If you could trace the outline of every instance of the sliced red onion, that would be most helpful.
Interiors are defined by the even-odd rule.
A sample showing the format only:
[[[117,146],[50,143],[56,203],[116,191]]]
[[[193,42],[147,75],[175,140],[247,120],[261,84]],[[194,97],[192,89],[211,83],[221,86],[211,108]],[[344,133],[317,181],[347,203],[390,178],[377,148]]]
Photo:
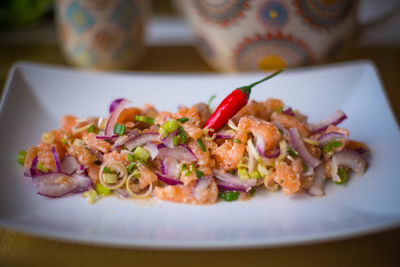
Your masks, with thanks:
[[[175,146],[173,142],[173,138],[179,133],[181,132],[178,130],[175,131],[167,135],[167,137],[165,137],[162,141],[162,143],[166,145],[166,146],[170,148],[174,148]]]
[[[152,142],[147,142],[144,147],[144,148],[148,150],[150,154],[151,160],[153,160],[157,157],[158,153],[158,150],[157,145]]]
[[[256,140],[256,147],[257,151],[260,155],[264,155],[265,151],[265,143],[263,139],[264,138],[261,138],[258,134],[254,133],[252,134],[255,136]]]
[[[257,179],[241,179],[238,177],[225,172],[217,169],[213,169],[213,172],[216,177],[221,180],[228,183],[233,185],[247,188],[255,186],[257,182]]]
[[[60,172],[51,172],[47,173],[43,173],[34,177],[33,181],[37,189],[38,194],[48,197],[54,198],[63,196],[69,193],[77,193],[86,191],[90,187],[92,183],[91,179],[84,175],[77,175],[79,174],[71,175],[66,173]]]
[[[127,143],[131,142],[131,141],[139,135],[139,130],[135,129],[131,131],[122,136],[118,136],[118,138],[116,138],[111,148],[114,150],[121,147]]]
[[[211,183],[211,177],[207,176],[208,177],[203,177],[197,180],[195,185],[192,190],[192,194],[195,199],[200,200],[201,200],[203,194],[207,189]]]
[[[29,170],[30,170],[30,177],[35,177],[41,173],[37,168],[38,162],[38,157],[35,157],[32,161],[31,166]]]
[[[175,159],[183,161],[191,162],[196,161],[196,157],[192,151],[188,146],[181,144],[180,143],[177,147],[173,148],[164,147],[160,148],[159,149],[158,157],[162,159],[169,157],[175,158]]]
[[[114,100],[113,100],[110,105],[109,108],[109,113],[112,113],[117,107],[124,99],[125,98],[119,98]]]
[[[97,160],[103,162],[103,153],[93,148],[88,147],[88,149],[92,155],[93,154],[96,158]]]
[[[366,169],[366,165],[367,165],[366,161],[360,154],[353,150],[345,149],[345,150],[338,152],[337,152],[333,155],[331,160],[332,162],[332,180],[336,182],[340,182],[340,178],[337,172],[338,172],[338,168],[341,166],[346,166],[350,168],[360,176],[363,175]]]
[[[290,135],[289,130],[280,123],[276,122],[273,122],[273,125],[277,128],[283,131],[284,134],[289,137]]]
[[[215,140],[220,139],[228,139],[233,138],[235,134],[234,134],[232,130],[220,130],[216,132],[216,135]]]
[[[166,148],[166,145],[162,143],[161,143],[157,145],[157,149],[159,150],[163,148]]]
[[[157,174],[158,180],[159,180],[169,185],[171,185],[184,184],[179,180],[178,180],[171,178],[163,176],[155,172],[156,176]]]
[[[283,113],[287,115],[294,116],[295,116],[295,114],[292,109],[291,107],[286,107],[283,109]]]
[[[337,110],[331,115],[327,118],[316,123],[313,123],[309,125],[309,127],[311,131],[311,133],[317,133],[323,131],[331,125],[336,125],[338,124],[347,118],[346,114],[341,110]]]
[[[344,134],[336,132],[330,132],[322,135],[318,138],[318,142],[319,142],[321,147],[323,147],[332,142],[332,141],[341,140],[348,140],[348,136],[347,136]]]
[[[280,148],[278,147],[271,149],[267,151],[263,154],[264,156],[271,159],[271,158],[275,158],[279,156],[280,154]]]
[[[314,173],[314,178],[312,186],[307,190],[307,193],[313,196],[320,196],[324,195],[324,192],[323,185],[326,179],[326,178],[323,166],[321,163],[320,165],[315,168]]]
[[[154,132],[147,132],[149,133],[144,133],[140,135],[134,137],[128,141],[124,144],[127,149],[131,151],[135,148],[148,142],[154,141],[158,141],[159,139],[159,134]]]
[[[55,162],[57,172],[60,172],[61,170],[61,166],[57,150],[56,149],[54,145],[51,150],[53,157],[53,158]]]
[[[110,137],[102,135],[98,135],[97,134],[96,139],[106,140],[104,139],[111,139],[113,141],[119,137],[119,135],[113,135]]]
[[[314,168],[320,164],[321,162],[320,160],[313,157],[309,152],[305,146],[300,135],[299,134],[297,128],[290,128],[289,130],[291,147],[296,151],[297,151],[299,155],[305,162],[307,164],[311,167]]]
[[[110,115],[105,131],[105,136],[110,137],[114,136],[114,128],[118,118],[121,112],[131,103],[129,100],[125,99],[123,99],[115,108],[113,112]]]
[[[164,175],[168,177],[176,179],[179,178],[179,174],[178,163],[176,159],[172,157],[168,157],[164,159],[163,159],[161,163],[161,167],[160,167],[162,175]]]
[[[71,174],[79,170],[81,171],[81,166],[85,167],[73,156],[69,155],[65,157],[64,157],[62,161],[61,162],[61,171],[65,173]]]
[[[236,185],[229,183],[226,182],[217,178],[216,181],[217,185],[219,190],[224,191],[233,191],[246,192],[250,191],[252,187],[247,187]]]
[[[25,168],[27,169],[24,169],[23,175],[26,177],[32,177],[30,168]]]

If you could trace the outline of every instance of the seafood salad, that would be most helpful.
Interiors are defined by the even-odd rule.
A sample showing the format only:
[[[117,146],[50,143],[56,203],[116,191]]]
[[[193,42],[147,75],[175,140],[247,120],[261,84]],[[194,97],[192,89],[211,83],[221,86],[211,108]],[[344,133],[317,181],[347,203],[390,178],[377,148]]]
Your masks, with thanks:
[[[90,204],[107,195],[116,195],[122,198],[140,198],[155,197],[164,201],[195,204],[210,204],[222,200],[228,201],[249,199],[261,190],[280,191],[287,195],[305,192],[314,196],[324,196],[324,184],[330,182],[343,185],[348,180],[351,170],[360,176],[366,171],[368,148],[363,143],[350,139],[348,130],[337,125],[348,117],[339,109],[322,121],[312,123],[299,111],[287,106],[280,100],[271,98],[261,102],[249,100],[252,87],[278,73],[274,74],[251,85],[238,88],[223,100],[215,110],[210,109],[210,103],[199,103],[190,107],[182,106],[174,113],[166,111],[159,111],[153,106],[148,104],[138,108],[130,100],[122,98],[114,100],[110,105],[108,118],[96,117],[79,118],[69,115],[62,117],[60,129],[44,132],[38,145],[18,153],[18,162],[25,167],[24,175],[30,177],[39,195],[52,198],[81,193]]]

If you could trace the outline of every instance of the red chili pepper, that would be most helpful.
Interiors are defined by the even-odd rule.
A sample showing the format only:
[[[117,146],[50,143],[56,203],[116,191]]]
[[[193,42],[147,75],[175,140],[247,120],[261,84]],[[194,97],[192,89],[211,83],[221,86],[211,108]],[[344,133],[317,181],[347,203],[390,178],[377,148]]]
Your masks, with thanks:
[[[204,128],[212,129],[210,130],[215,131],[219,129],[243,107],[247,104],[251,91],[252,87],[277,75],[285,69],[280,69],[282,70],[277,71],[265,78],[250,85],[241,87],[236,89],[231,93],[222,101],[214,112],[207,121]]]

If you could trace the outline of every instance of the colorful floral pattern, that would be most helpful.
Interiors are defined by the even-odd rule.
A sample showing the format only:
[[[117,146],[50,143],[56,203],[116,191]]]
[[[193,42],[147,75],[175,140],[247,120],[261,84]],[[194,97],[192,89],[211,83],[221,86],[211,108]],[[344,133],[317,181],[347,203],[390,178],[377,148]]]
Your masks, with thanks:
[[[79,1],[75,1],[71,3],[71,5],[67,8],[66,15],[66,16],[72,27],[75,31],[81,34],[82,33],[91,27],[94,23],[94,19],[92,15],[86,10],[81,7]]]
[[[264,35],[258,34],[252,38],[246,38],[243,42],[239,44],[237,49],[234,53],[234,60],[236,67],[239,71],[250,70],[266,70],[297,66],[312,63],[312,56],[310,48],[304,41],[294,38],[290,35],[284,35],[281,33],[274,34],[268,33]]]
[[[267,1],[260,6],[258,13],[261,22],[267,26],[280,27],[282,27],[287,23],[289,15],[288,9],[284,4],[283,2],[279,1]]]
[[[355,6],[355,1],[351,0],[294,0],[294,4],[295,4],[297,8],[297,12],[303,19],[306,23],[319,30],[332,28],[336,26],[342,22],[348,17],[352,10]]]
[[[204,20],[208,22],[217,24],[224,27],[228,26],[234,23],[243,16],[244,11],[249,8],[249,4],[250,0],[193,0],[193,4],[195,8],[200,15]]]
[[[140,13],[139,13],[141,9],[135,1],[129,0],[122,0],[117,6],[112,13],[110,20],[116,23],[121,26],[125,29],[129,28],[137,22],[140,16]]]

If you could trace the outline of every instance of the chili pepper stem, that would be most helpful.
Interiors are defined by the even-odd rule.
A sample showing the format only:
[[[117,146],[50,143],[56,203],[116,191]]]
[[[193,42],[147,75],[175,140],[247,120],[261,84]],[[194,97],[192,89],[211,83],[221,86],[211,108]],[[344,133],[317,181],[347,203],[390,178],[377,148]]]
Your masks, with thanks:
[[[265,81],[277,75],[285,70],[286,69],[281,69],[264,78],[249,85],[238,88],[240,90],[241,90],[248,98],[251,92],[252,87]]]

